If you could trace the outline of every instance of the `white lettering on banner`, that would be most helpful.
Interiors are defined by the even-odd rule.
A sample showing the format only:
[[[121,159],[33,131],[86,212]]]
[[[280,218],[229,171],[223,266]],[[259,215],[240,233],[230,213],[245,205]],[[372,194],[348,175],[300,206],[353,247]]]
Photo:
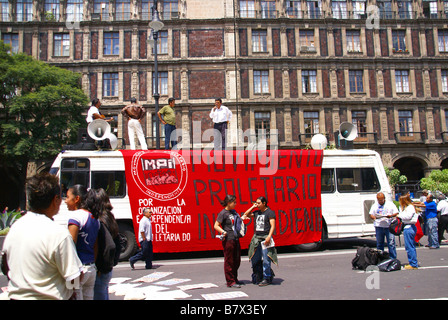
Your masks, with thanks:
[[[154,206],[153,199],[147,198],[149,199],[139,199],[139,205],[137,219],[137,223],[139,223],[143,213],[143,209],[150,208],[153,213],[151,217],[151,221],[153,226],[154,237],[154,241],[191,241],[191,233],[186,233],[170,232],[169,227],[171,225],[191,224],[192,220],[191,215],[182,214],[182,206],[186,206],[185,199],[177,199],[178,206]]]

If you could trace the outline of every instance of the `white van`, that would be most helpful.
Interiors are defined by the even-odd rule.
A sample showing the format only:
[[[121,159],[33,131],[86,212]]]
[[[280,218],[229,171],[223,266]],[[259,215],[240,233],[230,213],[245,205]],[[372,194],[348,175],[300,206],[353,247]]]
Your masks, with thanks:
[[[391,201],[391,189],[378,153],[370,150],[362,149],[358,150],[324,150],[321,173],[321,189],[322,237],[321,241],[308,244],[299,244],[298,247],[304,250],[314,250],[318,248],[322,240],[328,238],[357,237],[374,235],[375,231],[368,213],[371,206],[376,201],[376,194],[381,191],[386,195],[386,199]],[[101,188],[106,190],[110,197],[113,208],[113,212],[118,223],[124,247],[121,258],[126,259],[130,257],[137,248],[134,232],[132,217],[125,172],[125,165],[122,151],[96,151],[68,150],[59,154],[53,164],[50,172],[59,176],[64,196],[67,188],[78,183],[94,189]],[[55,216],[55,220],[62,224],[67,224],[68,212],[66,206],[62,203],[59,214]],[[281,206],[281,202],[273,205]]]

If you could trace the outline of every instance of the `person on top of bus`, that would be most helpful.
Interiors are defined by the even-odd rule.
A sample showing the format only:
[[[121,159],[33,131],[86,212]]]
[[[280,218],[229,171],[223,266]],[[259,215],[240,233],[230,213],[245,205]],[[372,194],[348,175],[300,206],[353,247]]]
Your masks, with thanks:
[[[243,214],[242,219],[244,220],[253,217],[255,218],[255,232],[253,237],[249,246],[248,255],[252,263],[253,274],[252,277],[252,282],[261,286],[271,285],[274,274],[271,268],[271,260],[276,264],[278,264],[276,250],[272,236],[275,230],[275,212],[267,207],[267,198],[260,196],[256,201],[251,208],[250,208]],[[252,212],[256,207],[259,210]]]
[[[222,237],[222,242],[224,254],[224,270],[227,287],[240,288],[241,283],[238,279],[238,270],[241,260],[241,248],[239,239],[233,227],[235,218],[236,211],[234,210],[236,206],[236,197],[233,195],[226,195],[225,199],[220,203],[225,208],[219,212],[213,228],[220,233]]]

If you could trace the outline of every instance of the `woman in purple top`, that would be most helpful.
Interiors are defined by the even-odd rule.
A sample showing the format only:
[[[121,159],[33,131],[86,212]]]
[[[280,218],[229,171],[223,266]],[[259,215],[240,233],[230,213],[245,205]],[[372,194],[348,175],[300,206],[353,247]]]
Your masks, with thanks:
[[[96,252],[96,241],[100,225],[98,219],[86,209],[85,202],[90,193],[94,193],[94,190],[87,191],[85,187],[80,185],[76,185],[68,189],[67,194],[66,202],[68,209],[72,213],[68,221],[68,229],[75,243],[78,255],[84,266],[84,275],[80,284],[80,288],[75,290],[77,300],[93,300],[94,287],[96,276],[96,272],[94,267]]]

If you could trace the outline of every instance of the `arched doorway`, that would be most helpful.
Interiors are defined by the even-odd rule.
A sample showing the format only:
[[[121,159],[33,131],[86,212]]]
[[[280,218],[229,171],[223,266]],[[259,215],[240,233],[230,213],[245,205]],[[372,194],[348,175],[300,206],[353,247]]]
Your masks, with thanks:
[[[448,169],[448,158],[446,159],[441,162],[441,167],[442,171],[444,169]]]
[[[424,178],[424,168],[425,164],[420,160],[416,158],[409,157],[405,157],[397,160],[394,164],[394,168],[399,170],[401,174],[406,176],[408,180],[408,183],[416,183],[420,181],[420,179]]]

